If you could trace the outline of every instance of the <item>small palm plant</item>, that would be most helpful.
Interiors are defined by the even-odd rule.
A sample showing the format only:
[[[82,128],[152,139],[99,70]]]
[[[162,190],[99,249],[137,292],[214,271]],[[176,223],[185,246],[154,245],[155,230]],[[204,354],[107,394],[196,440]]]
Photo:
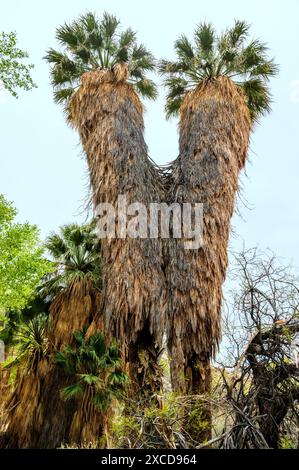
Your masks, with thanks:
[[[59,44],[63,47],[63,51],[58,51],[53,48],[49,49],[45,58],[51,64],[51,75],[55,102],[64,104],[67,111],[71,97],[80,85],[80,78],[85,72],[99,70],[115,70],[119,64],[126,64],[128,71],[127,81],[131,84],[141,96],[152,99],[157,97],[157,89],[153,81],[147,78],[146,73],[154,70],[155,64],[153,56],[142,44],[138,44],[136,40],[136,33],[130,28],[123,31],[119,30],[120,22],[115,16],[105,13],[100,21],[95,14],[90,12],[69,24],[65,24],[57,29],[56,36]]]
[[[48,297],[45,299],[40,296],[37,292],[36,295],[32,300],[29,305],[21,310],[15,310],[7,312],[5,318],[5,322],[3,327],[0,332],[0,338],[5,344],[7,351],[11,350],[13,351],[14,347],[18,345],[19,341],[18,334],[21,328],[26,325],[37,317],[47,316],[49,312],[50,298]]]
[[[62,227],[59,234],[53,234],[48,237],[45,246],[54,261],[56,269],[44,281],[40,289],[41,293],[45,298],[48,295],[54,296],[71,285],[75,281],[91,281],[93,285],[100,289],[101,285],[101,265],[99,253],[99,242],[95,230],[95,223],[90,224],[81,226],[76,224],[70,224]]]
[[[177,61],[161,60],[159,69],[161,73],[165,75],[165,84],[168,89],[166,108],[166,114],[168,118],[178,113],[183,99],[187,92],[197,87],[204,82],[223,77],[227,77],[244,90],[253,122],[261,116],[270,111],[271,97],[268,85],[269,78],[277,75],[278,69],[273,60],[267,58],[268,48],[260,40],[251,40],[246,44],[249,34],[249,25],[243,21],[235,21],[234,26],[218,36],[210,23],[201,23],[194,31],[194,46],[185,35],[181,35],[175,42],[175,49],[177,56]]]
[[[4,367],[5,368],[10,368],[16,366],[23,368],[28,371],[31,370],[35,370],[40,360],[48,354],[48,347],[49,343],[48,338],[48,316],[44,314],[41,314],[26,322],[21,324],[18,329],[14,339],[16,346],[16,351],[15,355],[8,359]]]
[[[115,343],[108,347],[102,334],[96,333],[86,339],[86,330],[74,333],[75,343],[75,347],[64,347],[62,351],[57,352],[56,357],[56,362],[65,369],[65,372],[76,379],[75,383],[62,389],[62,397],[66,400],[73,398],[83,398],[84,395],[90,397],[92,403],[99,411],[104,412],[111,405],[113,400],[121,397],[128,379],[126,374],[122,371],[120,353],[118,348]]]

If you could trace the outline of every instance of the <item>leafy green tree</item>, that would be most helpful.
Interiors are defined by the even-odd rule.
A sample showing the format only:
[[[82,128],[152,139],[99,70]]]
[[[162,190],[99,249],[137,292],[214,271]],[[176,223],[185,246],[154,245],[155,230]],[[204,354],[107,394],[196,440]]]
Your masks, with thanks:
[[[7,202],[2,194],[0,196],[0,312],[4,313],[11,310],[19,310],[24,308],[28,305],[29,301],[33,299],[35,291],[42,278],[52,270],[52,264],[43,257],[43,249],[40,245],[39,240],[39,233],[37,227],[28,223],[21,224],[14,221],[17,212],[11,203]]]
[[[18,98],[18,95],[16,89],[30,90],[36,86],[31,77],[30,72],[34,66],[31,64],[27,65],[21,62],[22,60],[28,58],[28,53],[22,50],[17,47],[17,38],[15,32],[6,33],[2,32],[0,35],[0,84],[15,97]]]
[[[169,117],[178,113],[183,99],[187,92],[193,89],[205,81],[210,81],[222,76],[227,77],[243,89],[247,97],[252,119],[255,120],[270,110],[271,97],[268,85],[269,79],[277,74],[278,69],[273,60],[267,57],[268,47],[259,40],[252,40],[248,42],[249,30],[250,26],[245,21],[235,21],[234,26],[225,30],[219,37],[210,23],[202,23],[195,29],[193,45],[185,35],[181,35],[175,42],[175,49],[177,57],[176,61],[162,60],[160,64],[160,71],[165,77],[165,83],[168,89],[166,108],[166,115]]]

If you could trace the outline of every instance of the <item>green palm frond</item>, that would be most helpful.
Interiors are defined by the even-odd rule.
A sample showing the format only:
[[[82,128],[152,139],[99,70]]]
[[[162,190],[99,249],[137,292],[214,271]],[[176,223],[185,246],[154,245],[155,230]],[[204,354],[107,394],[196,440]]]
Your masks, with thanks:
[[[178,56],[181,60],[183,62],[187,63],[191,61],[194,57],[194,52],[192,44],[190,43],[188,39],[185,35],[182,35],[176,40],[175,45],[175,50]]]
[[[127,49],[134,46],[136,39],[136,33],[130,28],[126,29],[128,30],[123,31],[120,35],[119,43],[120,49]]]
[[[154,82],[151,80],[144,78],[143,79],[137,80],[136,81],[135,86],[138,92],[142,95],[146,94],[148,98],[153,99],[153,100],[157,98],[158,93],[157,88]]]
[[[61,89],[54,91],[54,102],[57,104],[63,104],[67,101],[69,101],[73,93],[73,89],[71,88],[64,88],[62,89]]]
[[[212,57],[214,51],[214,47],[216,36],[215,31],[211,23],[202,23],[197,27],[195,31],[194,36],[196,47],[199,53],[200,58],[208,60]]]
[[[244,21],[242,21],[236,20],[234,25],[231,29],[227,31],[227,36],[230,47],[231,46],[234,48],[241,45],[246,39],[248,36],[250,28],[250,25]]]
[[[96,408],[100,410],[101,412],[105,411],[108,407],[110,403],[111,395],[108,391],[105,391],[101,392],[97,392],[92,399],[92,402]]]
[[[61,393],[64,400],[69,400],[75,397],[78,398],[76,397],[82,396],[84,392],[84,388],[80,383],[76,383],[76,384],[71,385],[64,388]]]
[[[244,82],[239,84],[239,85],[244,91],[247,97],[248,102],[248,106],[250,110],[251,114],[253,120],[271,110],[271,96],[267,87],[264,81],[259,78],[253,78]]]
[[[271,97],[268,81],[278,73],[278,68],[273,59],[268,59],[268,47],[259,40],[248,40],[250,26],[245,21],[235,21],[233,27],[225,31],[218,37],[214,29],[210,23],[202,23],[195,29],[194,38],[194,45],[182,34],[175,43],[175,49],[178,60],[172,61],[162,60],[159,65],[160,72],[165,78],[164,82],[168,92],[165,109],[167,118],[178,114],[183,98],[190,89],[194,89],[204,81],[212,80],[221,76],[227,76],[243,89],[247,97],[247,101],[253,122],[258,120],[260,116],[270,111]]]
[[[114,15],[111,15],[106,12],[103,14],[103,18],[102,21],[100,25],[100,29],[102,33],[102,34],[106,41],[112,40],[115,35],[120,22]]]
[[[107,69],[112,70],[117,63],[126,63],[130,74],[129,81],[141,96],[151,99],[155,99],[157,95],[156,86],[145,77],[146,72],[154,70],[155,66],[155,61],[152,55],[145,46],[137,43],[136,34],[132,29],[120,30],[120,22],[116,17],[107,13],[100,19],[93,13],[89,12],[69,24],[62,25],[56,32],[56,37],[62,49],[60,52],[50,47],[45,57],[51,68],[51,79],[54,91],[55,102],[63,105],[68,113],[70,100],[74,92],[80,85],[80,78],[84,72],[99,69]],[[142,73],[142,80],[136,76],[136,69]]]

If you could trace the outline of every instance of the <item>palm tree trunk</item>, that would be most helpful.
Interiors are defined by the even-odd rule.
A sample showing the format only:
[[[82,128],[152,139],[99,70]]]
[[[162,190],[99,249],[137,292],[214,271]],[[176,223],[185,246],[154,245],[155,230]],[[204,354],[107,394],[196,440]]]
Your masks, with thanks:
[[[92,403],[93,393],[91,388],[87,388],[82,399],[82,402],[75,412],[72,419],[68,435],[68,441],[71,446],[75,445],[80,447],[105,448],[107,447],[107,427],[109,420],[109,415],[113,415],[112,410],[109,410],[105,413],[101,413]]]
[[[130,84],[109,71],[94,71],[83,74],[80,88],[72,100],[73,125],[78,129],[87,158],[94,205],[95,209],[101,203],[109,203],[118,208],[118,196],[125,196],[128,205],[136,202],[143,203],[148,210],[150,202],[159,202],[162,198],[162,186],[159,180],[159,172],[148,158],[147,149],[144,139],[143,106]],[[139,356],[136,352],[151,349],[155,351],[150,360],[155,360],[161,347],[165,320],[165,278],[163,270],[162,250],[160,240],[151,238],[145,238],[107,238],[101,241],[101,254],[103,262],[103,310],[108,334],[116,337],[123,349],[124,357],[130,372],[132,382],[137,388],[141,386],[140,379],[135,369],[141,367]],[[116,221],[116,235],[121,226],[121,220]],[[142,338],[146,338],[145,342],[142,346]]]
[[[209,359],[216,353],[221,335],[221,319],[222,285],[225,279],[228,260],[227,252],[230,229],[230,222],[234,211],[239,172],[244,166],[248,149],[251,124],[248,108],[243,93],[229,80],[222,77],[205,83],[187,94],[182,104],[180,114],[180,152],[178,158],[172,164],[171,184],[168,196],[170,202],[203,204],[203,245],[197,250],[184,250],[184,240],[174,241],[170,244],[168,256],[171,261],[165,270],[170,293],[168,332],[168,344],[171,360],[171,371],[173,386],[176,390],[195,393],[209,389],[210,371]]]

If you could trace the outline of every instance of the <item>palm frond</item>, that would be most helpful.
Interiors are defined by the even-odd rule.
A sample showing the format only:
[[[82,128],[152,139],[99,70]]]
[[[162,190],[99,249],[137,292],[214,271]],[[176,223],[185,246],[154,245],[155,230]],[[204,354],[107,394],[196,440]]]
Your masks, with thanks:
[[[145,97],[149,99],[154,100],[156,99],[158,95],[158,91],[156,86],[154,82],[151,80],[144,78],[144,79],[136,81],[134,84],[134,88],[139,92],[142,97]]]
[[[88,280],[94,283],[96,289],[101,287],[101,260],[99,254],[99,241],[94,230],[95,226],[92,222],[91,224],[82,226],[75,224],[71,224],[62,227],[59,234],[52,233],[46,241],[45,247],[53,259],[56,269],[44,280],[40,290],[43,296],[52,295],[56,295],[61,291],[65,289],[73,283],[79,280]]]
[[[250,26],[247,22],[243,21],[235,20],[235,24],[234,25],[231,29],[227,31],[227,36],[229,43],[229,45],[233,47],[234,48],[238,47],[245,41],[248,36]]]
[[[75,397],[82,396],[84,392],[84,388],[83,387],[80,383],[75,383],[77,384],[74,384],[64,388],[62,391],[62,396],[64,400],[69,400]]]
[[[198,51],[201,58],[208,60],[212,57],[216,38],[216,34],[214,29],[211,23],[201,23],[196,29],[194,35],[195,43]]]
[[[54,93],[54,102],[58,104],[62,104],[67,103],[69,102],[74,92],[74,88],[68,87],[70,88],[64,88],[55,90]]]
[[[17,345],[17,353],[14,358],[5,364],[4,368],[10,368],[18,364],[23,364],[27,370],[37,365],[40,358],[46,356],[48,351],[48,316],[44,314],[40,314],[28,321],[23,323],[17,330],[15,334],[15,341]]]
[[[175,45],[175,49],[179,58],[183,63],[187,63],[194,58],[194,53],[192,45],[189,41],[187,37],[184,35],[182,35],[176,40]]]
[[[136,33],[130,28],[128,28],[120,34],[119,44],[120,48],[121,49],[125,48],[127,49],[134,46],[136,39]]]
[[[120,23],[118,19],[113,15],[111,15],[106,12],[103,14],[103,18],[100,25],[100,29],[102,33],[103,37],[105,41],[109,41],[113,38]]]
[[[260,117],[267,113],[271,111],[271,96],[269,92],[268,88],[264,81],[259,78],[253,78],[238,84],[244,91],[247,97],[248,102],[248,106],[250,110],[252,119],[253,121],[257,121]]]

